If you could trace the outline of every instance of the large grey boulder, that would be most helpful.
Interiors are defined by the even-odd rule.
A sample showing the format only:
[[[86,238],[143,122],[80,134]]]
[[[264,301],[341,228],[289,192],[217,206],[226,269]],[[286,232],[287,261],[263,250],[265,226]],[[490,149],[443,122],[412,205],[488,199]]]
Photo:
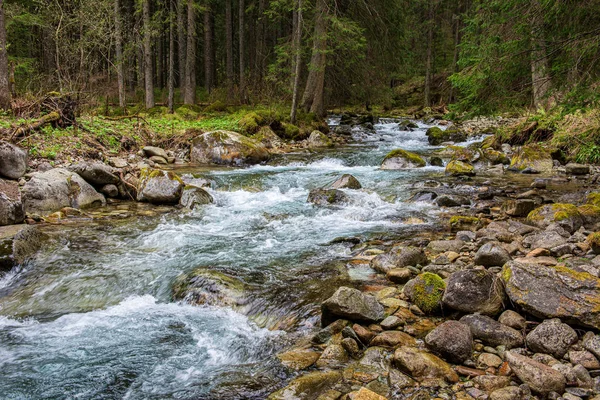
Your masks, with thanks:
[[[334,147],[334,144],[328,136],[321,132],[314,130],[311,134],[307,141],[310,148]]]
[[[25,174],[27,166],[27,152],[23,149],[17,146],[4,141],[0,141],[0,176],[2,176],[11,179],[18,179]]]
[[[478,250],[475,255],[475,264],[485,266],[485,267],[502,266],[511,259],[510,255],[499,243],[489,242],[481,246]]]
[[[349,174],[344,174],[334,182],[330,186],[331,189],[360,189],[363,187],[360,183],[353,175]]]
[[[540,318],[559,318],[564,321],[600,329],[600,279],[586,272],[577,272],[565,266],[549,266],[511,261],[504,266],[501,275],[504,281],[506,293],[512,302],[527,312]]]
[[[137,194],[137,200],[148,202],[155,204],[177,204],[180,200],[185,186],[182,180],[175,174],[171,172],[155,169],[145,169],[141,172]]]
[[[505,352],[505,358],[515,375],[524,383],[528,385],[535,392],[542,394],[548,394],[552,392],[563,393],[565,389],[566,381],[562,373],[550,367],[512,351]]]
[[[266,148],[254,140],[234,132],[220,130],[205,133],[200,135],[193,140],[192,144],[190,157],[192,162],[204,164],[226,164],[231,165],[254,164],[260,163],[266,161],[270,158],[270,154]]]
[[[322,303],[322,322],[324,325],[336,318],[345,318],[353,321],[372,322],[378,322],[384,319],[384,307],[372,296],[364,294],[359,290],[347,287],[341,287],[328,299]]]
[[[519,331],[504,325],[487,316],[474,314],[462,317],[459,321],[470,328],[474,338],[483,340],[481,341],[492,346],[498,346],[502,345],[509,349],[512,348],[521,347],[524,343],[523,337]]]
[[[146,146],[142,149],[147,158],[156,157],[160,157],[166,160],[168,156],[167,152],[163,149],[158,147],[152,146]]]
[[[420,265],[426,265],[428,261],[427,257],[422,249],[409,246],[396,246],[386,253],[380,254],[371,261],[371,267],[379,272],[386,273],[392,269]]]
[[[532,234],[528,236],[523,240],[523,244],[530,247],[532,249],[542,248],[550,250],[556,247],[561,246],[567,243],[567,239],[555,231],[544,231]]]
[[[11,181],[0,179],[0,226],[18,224],[24,221],[25,214],[18,184],[16,181]]]
[[[486,315],[496,315],[502,311],[505,299],[505,295],[502,282],[496,275],[484,270],[465,270],[453,273],[448,279],[446,289],[442,301],[445,306],[464,313],[480,313]]]
[[[78,174],[89,183],[93,185],[102,186],[111,184],[115,185],[119,183],[120,181],[119,177],[114,174],[114,169],[105,164],[98,162],[80,162],[68,167],[69,170]]]
[[[527,335],[526,340],[528,347],[535,352],[549,354],[558,359],[562,359],[569,349],[578,339],[577,333],[568,325],[560,321],[560,319],[551,319],[545,321],[539,325]]]
[[[56,168],[45,172],[34,173],[31,179],[22,187],[22,197],[24,208],[27,213],[46,215],[59,210],[65,207],[80,208],[87,208],[104,205],[106,200],[103,195],[99,193],[79,175],[65,169]]]
[[[450,320],[443,323],[428,334],[425,338],[425,342],[432,351],[440,355],[449,361],[455,363],[461,363],[470,358],[473,352],[473,337],[470,328],[466,325],[459,322]]]
[[[568,232],[572,234],[580,228],[583,224],[583,218],[579,210],[575,205],[566,203],[557,203],[553,204],[547,204],[537,208],[527,215],[527,222],[537,227],[544,229],[553,224],[557,224]]]

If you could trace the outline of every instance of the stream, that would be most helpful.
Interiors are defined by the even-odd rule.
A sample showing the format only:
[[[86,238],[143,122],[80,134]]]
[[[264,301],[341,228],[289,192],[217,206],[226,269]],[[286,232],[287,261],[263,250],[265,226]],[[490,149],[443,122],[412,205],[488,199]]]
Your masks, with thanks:
[[[428,125],[420,123],[414,132],[401,131],[396,120],[382,120],[371,133],[355,132],[353,144],[322,152],[307,151],[278,156],[268,164],[241,169],[223,168],[212,169],[187,167],[175,172],[210,181],[215,204],[190,212],[172,211],[155,215],[51,227],[46,230],[49,239],[37,258],[0,276],[0,391],[2,399],[213,399],[264,398],[292,376],[276,361],[275,354],[289,344],[295,334],[312,331],[319,322],[319,304],[345,281],[368,279],[374,272],[365,267],[348,270],[345,262],[351,255],[351,244],[332,240],[342,237],[373,238],[408,235],[436,224],[438,208],[432,204],[408,202],[411,193],[429,179],[440,179],[445,173],[441,166],[399,171],[380,171],[381,161],[390,150],[401,148],[427,155],[436,148],[429,146],[425,134]],[[197,267],[208,267],[234,276],[248,284],[251,311],[185,304],[171,301],[171,284],[176,277]],[[327,185],[346,172],[357,177],[364,189],[347,191],[351,202],[343,207],[316,207],[306,201],[310,189]],[[407,223],[408,217],[420,222]]]

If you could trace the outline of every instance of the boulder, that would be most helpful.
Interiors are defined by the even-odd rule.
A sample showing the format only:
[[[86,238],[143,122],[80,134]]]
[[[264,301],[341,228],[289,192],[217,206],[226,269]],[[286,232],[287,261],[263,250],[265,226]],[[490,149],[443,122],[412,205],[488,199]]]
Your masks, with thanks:
[[[501,324],[505,325],[517,330],[523,330],[526,326],[526,319],[518,313],[512,310],[505,310],[500,316],[498,320]]]
[[[376,346],[390,348],[395,348],[401,346],[416,346],[416,340],[411,336],[406,333],[400,331],[390,330],[389,331],[385,331],[379,334],[370,342],[370,346]]]
[[[394,351],[393,362],[401,371],[406,373],[419,382],[435,379],[442,379],[450,383],[456,383],[459,379],[457,374],[447,363],[436,356],[423,350],[407,346],[402,346]]]
[[[491,346],[504,346],[508,349],[512,348],[521,347],[524,343],[523,337],[520,332],[502,324],[487,316],[474,314],[472,315],[467,315],[458,320],[470,328],[474,338],[482,340],[485,343]]]
[[[512,370],[519,379],[530,387],[533,391],[544,395],[552,392],[556,392],[560,394],[564,392],[566,383],[565,378],[562,373],[550,367],[512,351],[505,352],[505,358]]]
[[[458,239],[453,240],[438,240],[432,241],[427,245],[427,249],[430,253],[434,254],[438,254],[447,252],[451,251],[453,252],[460,253],[461,249],[466,245],[465,241]]]
[[[486,315],[495,315],[499,313],[503,310],[505,295],[502,282],[496,275],[484,270],[465,270],[453,273],[448,279],[445,292],[442,299],[444,306],[465,313],[478,313]]]
[[[424,159],[420,156],[414,153],[401,149],[397,149],[387,154],[382,163],[381,169],[388,170],[394,170],[410,168],[418,168],[425,167],[426,163]]]
[[[501,274],[505,284],[506,292],[512,302],[522,308],[527,312],[540,318],[558,318],[578,325],[582,325],[600,329],[600,279],[586,272],[577,272],[562,265],[552,266],[511,261],[504,266]]]
[[[80,162],[68,167],[69,170],[78,174],[89,183],[93,185],[102,186],[110,184],[117,184],[121,181],[113,172],[112,168],[100,162]]]
[[[120,195],[119,189],[116,185],[112,184],[103,185],[99,192],[104,195],[109,198],[116,198]]]
[[[375,257],[371,262],[371,267],[377,271],[382,273],[386,273],[392,269],[420,265],[427,265],[428,260],[423,250],[417,247],[405,246],[396,246],[386,253],[381,254]]]
[[[297,349],[278,354],[277,357],[283,365],[290,369],[297,370],[302,370],[306,369],[310,367],[319,359],[320,355],[318,352],[312,350],[304,349]]]
[[[586,175],[590,173],[590,166],[588,165],[573,163],[569,163],[565,166],[565,170],[567,174],[572,175]]]
[[[0,176],[15,180],[19,179],[25,174],[27,167],[27,152],[23,149],[17,146],[4,141],[0,141]]]
[[[341,373],[337,371],[318,371],[303,375],[291,381],[287,386],[268,396],[267,400],[312,399],[317,399],[320,394],[333,387],[336,383],[342,379]]]
[[[315,148],[332,147],[335,145],[330,138],[323,133],[315,130],[311,134],[307,140],[309,148]]]
[[[446,175],[455,176],[475,176],[475,171],[474,167],[470,163],[462,161],[454,160],[446,165],[445,171]]]
[[[282,147],[283,143],[280,137],[268,126],[264,126],[259,129],[258,133],[252,136],[252,139],[261,144],[266,148],[270,149]]]
[[[370,322],[378,322],[384,319],[384,307],[372,296],[364,294],[359,290],[347,287],[340,287],[332,296],[324,302],[321,307],[322,311],[322,323],[325,324],[337,318],[345,318],[353,321]]]
[[[577,342],[578,338],[577,333],[568,325],[561,322],[560,319],[551,319],[546,321],[539,325],[526,336],[526,343],[530,350],[534,352],[549,354],[558,359],[562,359],[573,344]]]
[[[473,352],[473,339],[472,334],[468,326],[457,321],[450,320],[443,323],[428,334],[425,338],[425,342],[430,349],[435,353],[454,363],[461,363],[470,358]]]
[[[183,274],[176,278],[172,286],[172,295],[174,300],[183,300],[192,304],[231,307],[235,307],[240,306],[246,303],[245,296],[245,284],[236,278],[235,278],[218,271],[208,268],[202,267],[196,269],[189,273]]]
[[[518,199],[516,200],[509,200],[505,202],[502,206],[502,210],[508,215],[512,217],[526,217],[530,212],[534,210],[536,206],[536,201],[529,199]]]
[[[502,266],[507,262],[511,260],[511,258],[509,254],[500,244],[492,242],[488,242],[481,246],[476,253],[474,260],[475,264],[480,265],[487,267]]]
[[[251,139],[234,132],[224,131],[214,131],[205,133],[195,138],[192,143],[190,158],[191,162],[203,164],[224,164],[231,165],[254,164],[267,161],[271,156],[264,146]]]
[[[214,202],[213,197],[205,190],[201,188],[194,186],[190,185],[186,185],[183,189],[179,204],[185,208],[192,210],[198,206],[210,204]]]
[[[144,146],[142,150],[147,158],[155,157],[160,157],[166,160],[168,156],[167,152],[163,149],[158,147],[150,146]]]
[[[418,307],[425,313],[435,313],[441,309],[442,299],[446,285],[443,279],[439,276],[432,273],[426,272],[407,282],[403,289],[404,294]]]
[[[309,192],[308,200],[307,201],[314,204],[319,206],[323,206],[339,204],[344,204],[349,202],[349,198],[343,191],[336,189],[322,189],[314,189]]]
[[[4,180],[0,178],[0,226],[19,224],[25,220],[25,214],[18,183],[15,181]]]
[[[437,197],[435,201],[436,204],[441,207],[459,207],[463,205],[470,205],[471,201],[467,198],[463,196],[443,195]]]
[[[523,244],[533,249],[547,249],[549,250],[567,243],[567,239],[555,231],[543,231],[528,236],[523,240]]]
[[[334,189],[355,189],[357,190],[362,188],[361,183],[352,175],[348,174],[344,174],[329,186],[329,188]]]
[[[157,204],[177,204],[181,199],[184,187],[184,183],[175,173],[156,169],[143,169],[140,174],[140,178],[137,190],[137,200]]]
[[[40,172],[32,174],[32,178],[22,187],[22,196],[25,212],[33,214],[47,215],[52,213],[65,207],[80,208],[86,208],[104,205],[106,200],[103,195],[99,193],[88,183],[76,173],[63,169],[57,168],[44,172]]]
[[[546,204],[532,211],[527,217],[527,222],[540,228],[544,229],[550,225],[555,223],[567,231],[572,234],[580,228],[583,224],[583,219],[577,207],[571,204],[556,203],[554,204]]]
[[[553,161],[549,152],[542,147],[536,144],[530,144],[522,147],[513,153],[511,160],[510,169],[518,172],[529,171],[543,173],[547,173],[551,171],[553,167]]]
[[[429,144],[433,146],[438,146],[445,142],[461,142],[465,141],[467,137],[466,133],[459,131],[453,127],[443,130],[438,127],[432,127],[427,130],[426,135],[427,135]]]

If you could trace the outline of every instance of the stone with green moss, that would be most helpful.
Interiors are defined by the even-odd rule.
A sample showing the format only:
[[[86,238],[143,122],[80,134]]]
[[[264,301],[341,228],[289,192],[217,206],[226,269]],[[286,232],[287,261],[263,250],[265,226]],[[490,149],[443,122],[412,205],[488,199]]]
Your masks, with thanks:
[[[205,108],[205,112],[223,112],[227,110],[227,105],[223,102],[219,100],[216,100],[216,101],[212,103]]]
[[[329,148],[334,146],[333,142],[328,136],[323,133],[319,131],[315,130],[310,135],[307,141],[309,148]]]
[[[268,149],[275,149],[283,146],[283,142],[279,136],[268,126],[263,126],[256,134],[251,137],[252,139],[261,144]]]
[[[415,153],[410,152],[402,149],[396,149],[387,154],[382,163],[381,168],[385,170],[395,170],[409,168],[421,168],[426,166],[426,161],[422,157]]]
[[[425,272],[408,282],[403,289],[404,293],[409,299],[412,302],[426,314],[432,314],[441,310],[442,303],[442,299],[446,285],[443,279],[436,274]]]
[[[307,201],[316,205],[323,206],[340,204],[344,204],[348,203],[350,199],[342,190],[336,189],[327,189],[317,188],[319,189],[314,189],[309,192],[308,200]]]
[[[267,400],[281,400],[304,399],[316,399],[331,388],[342,379],[342,374],[338,371],[318,371],[303,375],[291,381],[287,386],[268,396]]]
[[[588,194],[586,199],[586,203],[589,204],[600,207],[600,192],[593,192]]]
[[[246,303],[246,291],[245,284],[241,281],[224,273],[208,268],[202,267],[196,269],[189,273],[181,275],[176,278],[172,286],[172,296],[174,300],[185,301],[197,305],[206,305],[230,307],[238,308]]]
[[[589,235],[587,239],[588,243],[589,243],[592,250],[595,254],[600,254],[600,232],[594,232]]]
[[[553,161],[550,152],[541,146],[536,144],[531,144],[529,145],[523,146],[514,153],[509,168],[512,170],[521,172],[527,170],[531,172],[547,173],[551,171],[553,167]]]
[[[193,210],[198,207],[203,205],[207,205],[213,203],[214,201],[213,197],[205,190],[199,187],[191,185],[186,185],[183,190],[181,198],[179,203],[183,207],[190,210]]]
[[[264,118],[256,112],[249,112],[242,117],[238,123],[243,132],[249,135],[253,135],[253,134],[257,133],[260,128],[265,122]]]
[[[173,172],[156,169],[150,169],[146,168],[141,170],[137,192],[137,200],[157,204],[176,204],[180,201],[183,191],[185,185],[181,179]]]
[[[559,318],[564,321],[577,325],[600,329],[600,278],[585,272],[579,272],[562,265],[554,266],[547,266],[539,264],[528,264],[516,261],[512,261],[504,265],[501,276],[504,281],[506,292],[512,303],[527,312],[539,318]]]
[[[583,221],[583,225],[588,229],[595,230],[600,224],[600,207],[596,205],[590,204],[585,204],[577,208],[582,217]]]
[[[445,142],[462,142],[466,140],[467,136],[465,133],[460,131],[456,127],[451,127],[445,130],[438,127],[432,127],[427,130],[426,136],[427,134],[429,144],[435,146],[440,145]]]
[[[193,140],[191,149],[190,158],[193,163],[204,164],[222,164],[233,165],[256,164],[266,161],[270,158],[270,154],[264,146],[254,140],[234,132],[220,130],[201,134]]]
[[[453,177],[462,176],[475,176],[475,170],[473,165],[463,161],[454,160],[447,164],[445,171],[446,175],[455,176]]]
[[[540,228],[544,229],[554,222],[572,234],[579,229],[583,224],[583,219],[581,214],[576,206],[572,204],[560,203],[556,203],[554,204],[547,204],[537,208],[529,213],[527,217],[527,222]]]
[[[186,105],[184,105],[174,110],[176,115],[180,118],[184,120],[190,121],[198,119],[199,115],[199,110],[194,106]]]
[[[506,165],[510,164],[510,159],[507,155],[500,151],[495,150],[491,148],[487,148],[483,150],[483,156],[490,164],[495,165],[501,164]]]
[[[451,217],[449,221],[450,227],[452,232],[467,231],[475,231],[482,228],[484,225],[484,221],[481,219],[476,217],[456,215]]]

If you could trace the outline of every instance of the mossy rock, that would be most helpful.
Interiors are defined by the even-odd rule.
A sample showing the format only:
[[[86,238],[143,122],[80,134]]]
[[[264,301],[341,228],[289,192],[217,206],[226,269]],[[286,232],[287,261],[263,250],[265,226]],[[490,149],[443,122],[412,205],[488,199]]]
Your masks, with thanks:
[[[467,136],[464,132],[461,132],[453,126],[445,130],[438,127],[432,127],[427,130],[426,134],[430,145],[436,146],[440,145],[445,142],[462,142],[466,140]]]
[[[578,208],[574,204],[560,203],[542,205],[531,212],[527,217],[527,222],[540,228],[544,229],[551,224],[556,223],[569,232],[573,233],[579,229],[583,224],[583,218]]]
[[[446,286],[445,282],[439,275],[427,272],[425,272],[408,282],[403,289],[405,295],[420,309],[427,314],[433,314],[440,311],[442,306],[442,299]]]
[[[308,146],[311,148],[329,148],[334,146],[333,141],[326,135],[319,131],[313,131],[310,136],[308,140]]]
[[[385,170],[393,170],[409,168],[421,168],[426,166],[426,161],[422,157],[415,153],[400,149],[396,149],[387,154],[382,163],[381,168]]]
[[[188,120],[189,121],[198,119],[200,115],[195,106],[184,105],[174,110],[176,115],[179,117],[184,120]]]
[[[307,201],[314,204],[319,206],[323,206],[341,204],[346,204],[351,200],[342,190],[336,189],[318,189],[314,189],[309,192],[308,200]]]
[[[467,231],[475,231],[482,228],[486,223],[480,218],[469,216],[463,216],[457,215],[450,218],[449,224],[452,232]]]
[[[283,143],[280,137],[268,126],[263,126],[256,134],[251,137],[252,139],[261,144],[268,149],[276,148],[281,147]]]
[[[590,245],[591,248],[595,254],[600,254],[600,232],[595,232],[593,233],[592,233],[588,236],[587,241]]]
[[[486,148],[482,151],[485,158],[490,164],[495,165],[501,164],[506,165],[510,164],[510,159],[507,155],[500,151],[495,150],[492,148]]]
[[[173,172],[146,168],[141,170],[137,191],[137,200],[157,204],[177,204],[180,200],[183,192],[184,184],[180,177]]]
[[[242,117],[238,123],[240,127],[245,134],[252,135],[258,132],[261,126],[263,126],[266,120],[256,112],[249,112]]]
[[[192,143],[190,158],[193,163],[208,164],[221,164],[232,165],[255,164],[266,161],[270,158],[270,154],[266,148],[261,144],[252,139],[234,132],[220,130],[204,133],[194,139]]]
[[[474,166],[466,162],[457,160],[454,160],[447,164],[445,171],[446,175],[455,176],[475,176],[475,171]]]
[[[600,192],[593,192],[588,194],[586,199],[586,203],[589,204],[600,207]]]
[[[322,398],[319,396],[326,392],[342,379],[342,374],[337,371],[318,371],[303,375],[291,381],[287,386],[268,396],[268,400],[312,399]]]
[[[200,305],[206,305],[230,307],[237,307],[245,304],[245,294],[246,288],[243,282],[226,274],[204,267],[196,269],[189,273],[178,276],[172,286],[172,296],[174,300],[181,301],[185,301],[191,304]]]
[[[399,128],[402,130],[406,130],[411,131],[414,129],[418,129],[419,126],[414,122],[410,120],[404,120],[399,123]]]
[[[511,160],[509,169],[521,172],[527,170],[531,172],[547,173],[551,171],[553,167],[553,163],[551,155],[546,149],[539,145],[535,144],[532,144],[523,146],[515,152]]]
[[[227,111],[227,105],[223,102],[219,100],[217,100],[209,105],[205,108],[205,112],[223,112]]]
[[[280,132],[280,136],[281,136],[285,139],[292,140],[297,140],[300,134],[300,128],[293,124],[289,123],[282,123],[282,129]]]
[[[591,204],[585,204],[577,208],[582,217],[584,226],[588,229],[595,229],[600,223],[600,206],[595,205]]]

